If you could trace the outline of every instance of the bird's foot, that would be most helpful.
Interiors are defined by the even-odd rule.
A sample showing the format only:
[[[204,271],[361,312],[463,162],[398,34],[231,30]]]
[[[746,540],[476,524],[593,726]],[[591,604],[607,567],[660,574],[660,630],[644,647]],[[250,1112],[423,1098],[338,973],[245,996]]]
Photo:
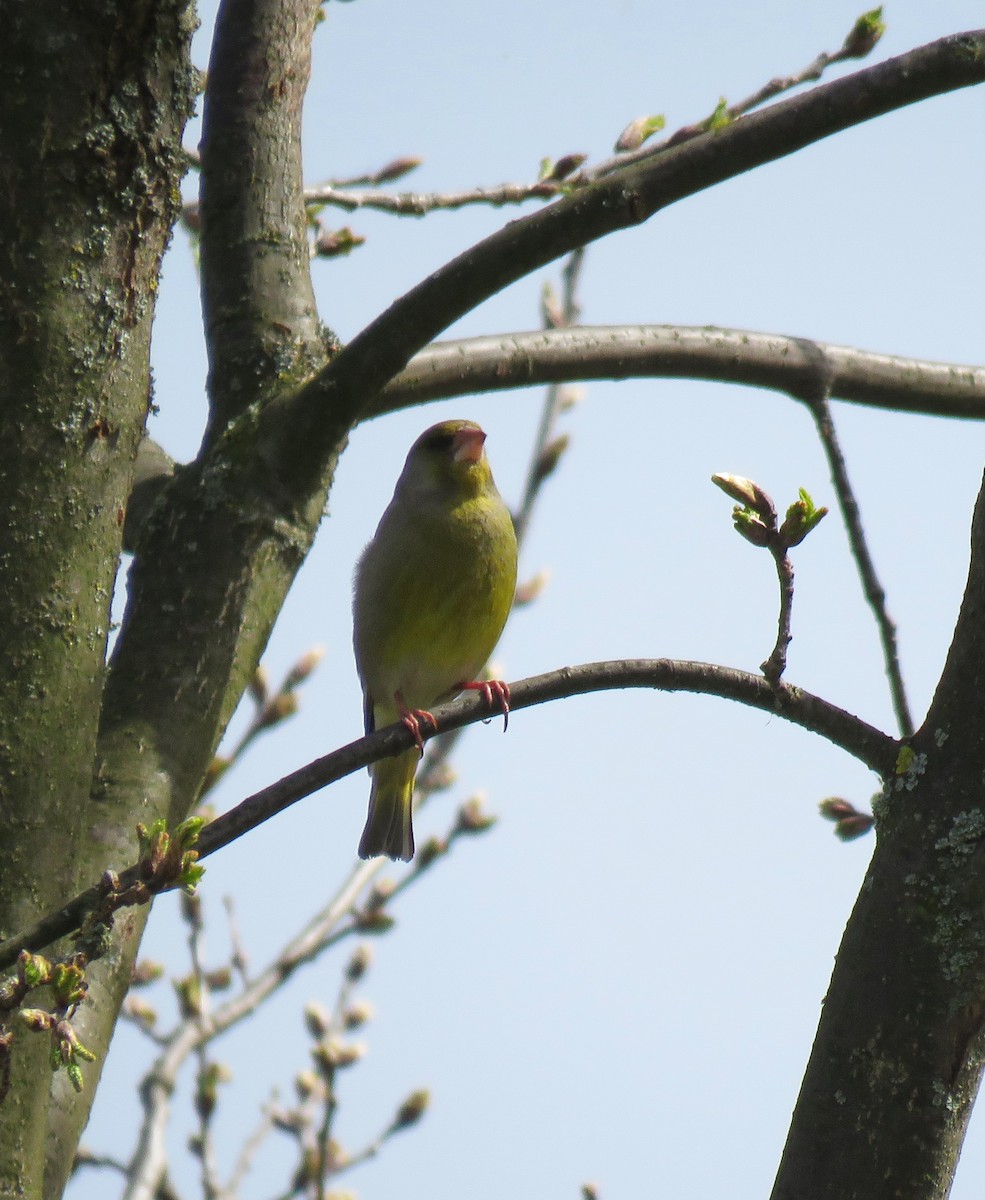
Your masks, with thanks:
[[[507,729],[510,706],[510,687],[505,681],[494,679],[488,680],[463,682],[458,690],[477,690],[481,692],[486,703],[490,709],[502,712],[504,719],[504,733]]]
[[[428,722],[436,732],[437,722],[431,711],[420,709],[409,709],[403,699],[402,695],[398,692],[395,698],[397,702],[400,720],[412,735],[422,758],[424,753],[424,745],[421,730],[421,722]]]

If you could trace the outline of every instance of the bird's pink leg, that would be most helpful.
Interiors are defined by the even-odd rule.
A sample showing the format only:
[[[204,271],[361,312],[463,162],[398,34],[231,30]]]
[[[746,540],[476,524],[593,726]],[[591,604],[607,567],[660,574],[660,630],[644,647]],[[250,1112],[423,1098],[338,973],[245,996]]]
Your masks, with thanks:
[[[493,710],[500,710],[504,717],[504,733],[507,729],[510,706],[510,689],[508,683],[501,680],[492,679],[479,681],[469,681],[456,685],[459,690],[477,690],[481,692],[488,707]]]
[[[401,692],[397,691],[394,696],[401,722],[406,726],[413,736],[421,757],[424,753],[424,745],[421,733],[421,722],[426,721],[437,731],[437,723],[432,713],[428,710],[408,708]]]

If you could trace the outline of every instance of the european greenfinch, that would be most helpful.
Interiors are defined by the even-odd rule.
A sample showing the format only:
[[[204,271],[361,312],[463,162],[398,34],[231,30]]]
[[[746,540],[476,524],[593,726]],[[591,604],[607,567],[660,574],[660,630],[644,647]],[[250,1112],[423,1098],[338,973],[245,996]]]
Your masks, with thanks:
[[[516,585],[517,545],[512,518],[495,485],[484,450],[485,432],[473,422],[453,419],[427,429],[412,446],[390,502],[356,569],[354,592],[354,651],[363,691],[366,733],[400,719],[415,736],[417,748],[372,764],[369,812],[358,850],[362,859],[380,855],[409,862],[413,856],[412,802],[417,761],[423,750],[421,721],[435,722],[427,708],[468,688],[482,689],[489,704],[508,714],[509,688],[499,681],[476,682],[474,677],[488,660],[500,636],[512,604]]]

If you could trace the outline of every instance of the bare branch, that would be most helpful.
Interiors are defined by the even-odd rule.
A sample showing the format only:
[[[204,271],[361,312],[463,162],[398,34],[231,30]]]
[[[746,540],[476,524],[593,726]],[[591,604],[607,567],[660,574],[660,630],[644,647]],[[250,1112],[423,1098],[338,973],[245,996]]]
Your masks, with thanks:
[[[805,399],[827,385],[832,398],[889,410],[982,420],[985,416],[985,368],[892,356],[790,336],[733,329],[667,325],[575,327],[436,342],[420,351],[378,396],[365,415],[370,417],[450,396],[554,383],[604,379],[657,378],[703,379],[767,388]]]
[[[543,181],[530,184],[506,183],[491,187],[480,187],[452,193],[387,193],[372,189],[357,191],[327,185],[306,189],[304,195],[305,203],[331,205],[349,211],[365,208],[397,215],[421,217],[438,210],[455,210],[470,206],[481,205],[497,208],[534,199],[551,199],[567,191],[565,184]]]
[[[591,178],[598,178],[618,170],[629,162],[639,162],[648,160],[676,145],[716,128],[727,125],[772,99],[807,82],[819,81],[829,66],[848,60],[866,56],[876,44],[883,31],[862,17],[856,22],[839,50],[835,52],[822,52],[804,68],[790,75],[775,77],[742,101],[730,106],[722,102],[709,117],[694,124],[682,127],[658,143],[647,143],[639,149],[630,153],[618,155],[594,167],[586,174]]]
[[[338,414],[350,410],[354,421],[361,419],[377,392],[448,325],[503,288],[557,258],[610,233],[641,224],[663,208],[743,172],[785,156],[847,128],[921,100],[979,82],[985,77],[985,31],[951,36],[748,115],[721,129],[676,146],[656,159],[625,168],[529,216],[513,221],[426,278],[362,331],[295,397],[267,407],[260,420],[272,455],[286,461],[289,441],[292,474],[303,473],[333,451]]]
[[[892,700],[900,735],[904,738],[913,735],[914,727],[906,695],[896,638],[896,626],[887,609],[885,592],[879,580],[864,534],[859,507],[853,491],[827,400],[823,393],[805,401],[812,413],[828,463],[852,552],[862,584],[865,598],[872,610],[879,633]]]
[[[310,72],[310,48],[318,7],[309,0],[224,0],[219,9],[204,106],[201,151],[201,266],[203,309],[209,355],[210,432],[213,436],[257,398],[258,389],[274,386],[284,378],[285,355],[324,358],[311,277],[303,193],[300,137],[302,106]]]
[[[553,470],[559,454],[550,452],[550,447],[562,444],[554,442],[553,435],[557,420],[565,401],[565,389],[558,383],[552,381],[548,388],[534,445],[522,498],[514,518],[518,543],[522,546],[540,489]],[[585,251],[577,249],[569,258],[563,273],[564,289],[560,308],[555,312],[545,296],[543,305],[545,326],[548,330],[568,327],[578,319],[577,289]]]
[[[782,684],[774,690],[763,677],[717,665],[669,659],[602,661],[560,669],[511,684],[511,713],[553,700],[600,691],[636,688],[715,695],[770,712],[828,739],[884,777],[892,771],[900,745],[892,737],[828,702],[793,685]],[[417,743],[407,728],[399,722],[357,740],[301,768],[250,797],[203,828],[197,847],[200,859],[209,856],[304,797],[384,757],[399,755]],[[98,903],[104,892],[96,885],[27,930],[0,944],[0,969],[13,963],[22,949],[37,950],[77,928],[84,915]],[[488,718],[488,707],[482,695],[469,693],[434,708],[435,732],[422,729],[423,740]],[[136,878],[136,867],[119,875],[121,888]]]

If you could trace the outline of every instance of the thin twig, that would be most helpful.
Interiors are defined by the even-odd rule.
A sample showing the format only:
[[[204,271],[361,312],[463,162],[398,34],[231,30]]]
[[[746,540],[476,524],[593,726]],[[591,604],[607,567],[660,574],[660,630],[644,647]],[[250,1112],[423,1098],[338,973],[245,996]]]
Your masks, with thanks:
[[[388,193],[372,190],[353,191],[335,187],[317,187],[305,190],[304,196],[306,203],[332,205],[348,211],[365,208],[397,215],[421,217],[438,210],[455,210],[474,205],[483,205],[495,208],[522,203],[531,199],[553,199],[567,190],[562,183],[540,181],[530,184],[506,183],[492,187],[480,187],[449,193],[426,193],[416,192]]]
[[[827,68],[839,62],[866,57],[878,40],[879,34],[863,43],[856,40],[860,30],[860,21],[857,21],[839,50],[832,53],[822,52],[804,68],[790,75],[775,77],[743,100],[731,106],[721,103],[707,118],[679,129],[666,138],[654,143],[648,142],[636,150],[619,154],[595,166],[585,173],[589,180],[601,178],[629,164],[648,160],[675,146],[699,136],[713,129],[723,128],[772,99],[805,83],[819,81]],[[581,178],[576,176],[572,182],[579,183]]]
[[[198,1118],[198,1151],[203,1196],[208,1200],[217,1200],[221,1193],[218,1177],[212,1128],[214,1105],[208,1099],[217,1086],[208,1079],[213,1069],[208,1056],[207,1043],[203,1037],[196,1045],[196,1100],[195,1107]],[[207,1028],[210,1003],[210,990],[204,966],[203,956],[204,923],[202,919],[200,897],[196,896],[189,899],[184,905],[186,920],[189,926],[188,944],[194,983],[194,1002],[198,1010],[189,1017],[189,1022],[203,1029]]]
[[[223,905],[226,912],[229,938],[232,950],[230,962],[233,969],[239,976],[244,985],[249,984],[249,959],[242,941],[239,929],[234,898],[226,894],[223,898]]]
[[[786,667],[787,659],[787,650],[791,641],[792,605],[794,590],[794,573],[792,561],[786,547],[774,543],[769,546],[776,567],[780,592],[780,602],[778,614],[778,629],[776,642],[770,656],[760,665],[765,677],[774,687],[778,684]]]
[[[251,1167],[257,1152],[274,1127],[274,1105],[278,1097],[275,1090],[269,1103],[263,1107],[261,1119],[252,1133],[246,1138],[234,1165],[226,1190],[227,1195],[236,1196]]]
[[[564,386],[553,380],[549,385],[542,409],[540,423],[534,443],[522,498],[514,519],[518,544],[522,545],[528,529],[532,512],[541,488],[550,473],[545,467],[545,453],[552,441],[556,423],[566,399]],[[546,330],[566,328],[576,323],[580,314],[577,296],[577,289],[584,258],[584,247],[573,252],[568,258],[562,271],[563,289],[560,310],[553,314],[549,304],[545,302],[543,319]]]
[[[659,142],[648,142],[637,149],[619,153],[593,166],[571,173],[561,179],[548,178],[529,183],[505,183],[494,186],[480,186],[455,192],[387,192],[380,190],[379,185],[396,179],[421,163],[417,158],[399,159],[374,173],[334,180],[304,190],[304,202],[308,207],[333,206],[347,211],[370,209],[399,216],[422,217],[436,211],[449,211],[475,205],[484,205],[496,208],[520,204],[532,199],[547,200],[584,188],[599,179],[632,164],[651,159],[677,145],[732,122],[780,95],[806,83],[819,81],[827,67],[848,59],[865,57],[851,48],[847,40],[841,49],[833,53],[821,52],[808,66],[790,75],[774,77],[743,100],[729,106],[721,105],[707,118],[683,126]],[[189,201],[182,208],[182,221],[193,231],[199,229],[200,219],[197,201]]]
[[[885,592],[879,580],[865,537],[858,504],[848,476],[846,461],[842,452],[826,396],[822,393],[804,400],[813,416],[828,463],[847,533],[851,550],[857,566],[865,598],[873,613],[879,633],[895,716],[901,737],[905,738],[913,735],[914,727],[904,685],[897,644],[896,626],[887,610]]]

